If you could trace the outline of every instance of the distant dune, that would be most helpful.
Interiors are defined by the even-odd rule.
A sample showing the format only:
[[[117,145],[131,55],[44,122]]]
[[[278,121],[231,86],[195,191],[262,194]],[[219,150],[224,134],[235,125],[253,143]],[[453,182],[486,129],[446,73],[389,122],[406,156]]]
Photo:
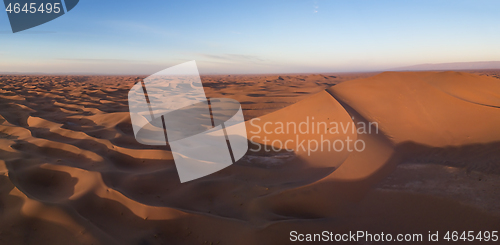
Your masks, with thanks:
[[[410,66],[394,68],[388,71],[433,71],[456,70],[479,70],[496,69],[500,69],[500,61],[485,61],[483,62],[464,62],[446,63],[426,64],[422,64]]]

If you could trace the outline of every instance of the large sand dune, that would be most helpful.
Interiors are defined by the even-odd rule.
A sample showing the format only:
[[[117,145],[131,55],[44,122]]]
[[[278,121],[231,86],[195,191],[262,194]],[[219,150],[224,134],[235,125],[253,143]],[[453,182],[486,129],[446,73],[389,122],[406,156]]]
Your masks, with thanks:
[[[390,233],[426,233],[430,230],[497,230],[500,225],[500,80],[486,75],[455,72],[391,72],[379,74],[206,76],[202,78],[208,97],[228,97],[241,101],[250,136],[263,136],[284,141],[297,137],[294,133],[252,133],[256,124],[263,127],[266,122],[301,122],[306,119],[357,125],[377,122],[379,133],[361,134],[350,131],[340,134],[328,134],[329,140],[364,140],[367,148],[359,152],[311,152],[294,146],[275,152],[250,152],[235,164],[212,175],[181,184],[168,146],[147,146],[137,143],[133,135],[127,104],[127,92],[141,77],[0,76],[0,244],[279,244],[290,243],[290,231],[295,230],[301,233],[319,233],[325,230],[340,233],[361,230]],[[303,134],[306,140],[318,139],[319,134]],[[275,132],[277,124],[271,124],[268,129]],[[256,137],[255,142],[267,144]]]

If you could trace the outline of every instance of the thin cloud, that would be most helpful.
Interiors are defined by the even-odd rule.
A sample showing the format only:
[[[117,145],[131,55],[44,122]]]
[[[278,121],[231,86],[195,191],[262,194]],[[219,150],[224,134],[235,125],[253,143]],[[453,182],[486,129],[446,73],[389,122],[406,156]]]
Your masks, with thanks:
[[[122,59],[102,59],[84,58],[58,58],[54,60],[56,60],[60,61],[77,62],[83,62],[88,63],[86,62],[93,63],[134,63],[135,61],[126,60]]]
[[[146,34],[153,34],[163,36],[168,36],[170,37],[175,36],[175,33],[169,32],[161,28],[143,24],[138,22],[129,21],[117,20],[112,20],[114,21],[109,21],[105,24],[112,28],[126,31],[131,32],[138,32]]]
[[[235,54],[213,55],[214,54],[212,54],[199,54],[202,56],[206,58],[229,62],[264,62],[269,60],[262,58],[258,56],[251,55]]]

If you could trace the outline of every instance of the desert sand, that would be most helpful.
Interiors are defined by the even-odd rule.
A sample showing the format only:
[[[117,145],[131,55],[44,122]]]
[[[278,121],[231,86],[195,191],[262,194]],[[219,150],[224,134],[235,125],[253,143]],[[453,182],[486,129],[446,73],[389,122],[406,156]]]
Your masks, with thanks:
[[[263,136],[284,141],[295,138],[295,133],[269,134],[253,132],[256,124],[263,127],[266,122],[301,122],[308,117],[317,121],[360,124],[377,123],[377,134],[362,134],[348,130],[342,134],[327,134],[329,140],[363,140],[366,144],[364,151],[314,152],[291,146],[278,152],[252,151],[233,165],[209,176],[181,184],[168,146],[149,146],[138,144],[134,137],[128,111],[127,94],[130,88],[144,77],[128,76],[26,76],[0,75],[0,244],[261,244],[290,244],[290,231],[305,233],[364,231],[375,233],[423,233],[425,238],[429,231],[491,231],[500,229],[500,71],[447,72],[399,72],[344,74],[262,75],[214,75],[202,77],[207,96],[234,98],[242,104],[249,137]],[[317,139],[320,134],[303,134],[304,139]],[[274,132],[278,125],[272,123],[267,129]],[[254,143],[267,144],[256,137]]]

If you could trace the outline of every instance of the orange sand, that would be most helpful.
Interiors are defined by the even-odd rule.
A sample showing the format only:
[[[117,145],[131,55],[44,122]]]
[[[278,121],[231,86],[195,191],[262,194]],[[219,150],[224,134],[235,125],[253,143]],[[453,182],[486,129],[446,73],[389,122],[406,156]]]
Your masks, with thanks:
[[[128,90],[140,77],[0,76],[0,244],[288,244],[292,229],[302,233],[320,233],[325,230],[340,233],[361,230],[389,233],[423,233],[425,238],[428,231],[498,230],[500,226],[500,81],[490,74],[485,75],[455,72],[390,72],[376,75],[372,74],[207,76],[202,77],[208,97],[231,97],[241,102],[249,131],[253,128],[250,119],[259,118],[254,124],[279,121],[300,122],[307,117],[320,121],[331,121],[348,123],[377,122],[380,134],[350,134],[329,135],[329,140],[352,138],[366,141],[366,149],[361,152],[308,152],[296,147],[279,153],[251,152],[235,164],[214,174],[180,185],[169,147],[140,146],[134,139],[126,102]],[[292,140],[295,134],[266,134],[273,139]],[[317,139],[318,135],[306,134],[304,139]],[[249,132],[249,137],[267,135]]]

